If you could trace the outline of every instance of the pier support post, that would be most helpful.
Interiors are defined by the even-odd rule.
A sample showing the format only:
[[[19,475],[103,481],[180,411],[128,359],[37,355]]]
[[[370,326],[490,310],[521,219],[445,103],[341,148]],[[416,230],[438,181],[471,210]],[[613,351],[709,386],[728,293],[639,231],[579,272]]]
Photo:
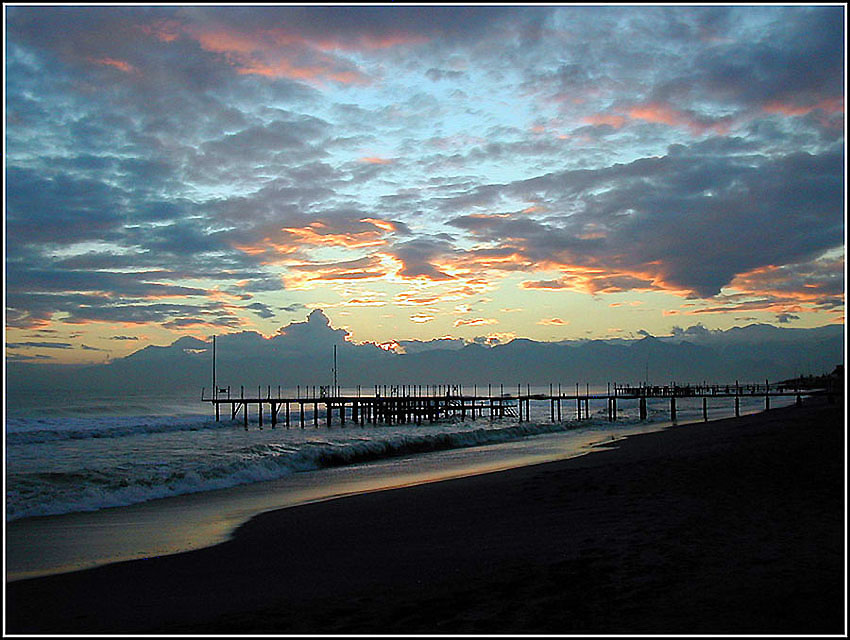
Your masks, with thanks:
[[[550,391],[550,413],[551,421],[555,423],[555,402]]]
[[[703,420],[707,422],[708,421],[707,406],[707,398],[703,396],[702,401]]]
[[[677,418],[676,411],[676,400],[675,396],[671,396],[671,400],[670,404],[671,410],[671,420],[672,422],[676,422]]]
[[[647,401],[645,396],[641,396],[639,400],[639,414],[642,421],[647,419]]]
[[[740,404],[739,397],[737,394],[735,397],[734,409],[735,407],[735,418],[740,417]]]
[[[767,393],[765,396],[765,411],[768,411],[770,408],[770,397]]]

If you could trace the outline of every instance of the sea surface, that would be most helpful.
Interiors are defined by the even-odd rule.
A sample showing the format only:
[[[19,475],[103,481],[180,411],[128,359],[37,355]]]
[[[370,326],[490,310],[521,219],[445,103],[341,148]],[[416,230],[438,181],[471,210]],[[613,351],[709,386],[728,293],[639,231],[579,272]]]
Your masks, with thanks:
[[[274,430],[267,414],[263,430],[257,425],[256,404],[247,431],[239,415],[234,422],[224,405],[220,422],[215,421],[212,408],[197,397],[143,395],[119,397],[55,393],[7,398],[5,419],[6,531],[12,541],[7,547],[7,577],[34,575],[121,559],[183,550],[225,539],[233,527],[259,511],[345,495],[587,454],[595,446],[633,434],[661,429],[670,425],[669,400],[650,400],[648,421],[639,421],[637,400],[618,402],[618,421],[608,422],[606,402],[590,400],[591,419],[575,420],[575,402],[562,401],[560,421],[551,421],[549,400],[531,401],[531,420],[477,418],[410,425],[356,425],[349,420],[343,428],[336,417],[330,429],[323,418],[313,427],[312,404],[307,404],[303,429],[295,405],[288,429],[282,415]],[[702,420],[702,400],[677,398],[678,424]],[[710,419],[734,416],[733,398],[708,398]],[[764,397],[744,397],[741,402],[742,414],[764,410]],[[793,403],[794,398],[771,398],[771,408]],[[50,559],[57,546],[64,544],[68,553]],[[548,393],[548,388],[531,389],[531,393]],[[356,395],[357,391],[342,389],[343,394]],[[128,514],[136,529],[126,526]]]

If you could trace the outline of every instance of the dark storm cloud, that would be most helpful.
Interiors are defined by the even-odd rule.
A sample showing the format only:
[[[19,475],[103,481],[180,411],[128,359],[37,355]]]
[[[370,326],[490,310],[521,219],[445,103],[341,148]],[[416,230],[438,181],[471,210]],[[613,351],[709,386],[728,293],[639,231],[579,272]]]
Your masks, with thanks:
[[[309,146],[309,141],[318,139],[327,129],[328,125],[317,118],[307,117],[294,118],[290,115],[282,113],[280,118],[265,125],[253,126],[223,137],[203,143],[200,149],[202,155],[242,161],[248,156],[253,157],[267,153],[283,152],[289,155],[295,154],[300,159],[310,159],[321,152]]]
[[[695,74],[690,81],[707,95],[718,95],[750,105],[762,107],[774,101],[792,106],[811,106],[827,98],[839,98],[843,93],[843,55],[845,38],[840,7],[807,7],[801,12],[795,11],[791,20],[780,14],[769,36],[758,42],[737,42],[716,47],[706,55],[695,58]]]
[[[655,274],[660,283],[689,290],[701,296],[713,296],[737,275],[765,265],[793,263],[816,258],[826,250],[841,246],[843,226],[843,154],[840,149],[819,155],[796,153],[774,158],[759,156],[707,156],[684,147],[676,147],[666,156],[590,171],[569,171],[515,183],[475,189],[472,195],[439,204],[461,208],[480,201],[482,192],[490,203],[505,195],[540,198],[549,210],[572,212],[539,220],[509,216],[462,216],[450,221],[455,226],[467,229],[483,239],[512,246],[535,261]]]
[[[383,7],[371,6],[314,6],[310,7],[280,6],[263,8],[209,7],[194,7],[180,12],[199,23],[207,19],[218,20],[243,32],[250,32],[259,28],[279,27],[302,35],[307,38],[320,40],[330,38],[342,46],[355,47],[382,42],[390,38],[416,35],[424,37],[463,42],[476,39],[491,31],[495,25],[510,24],[536,24],[545,19],[549,11],[538,8],[531,12],[514,7],[428,6]]]
[[[245,309],[249,309],[256,315],[261,318],[266,319],[275,317],[275,313],[269,306],[262,303],[257,302],[251,304],[244,307]]]
[[[122,223],[121,213],[127,193],[101,181],[61,174],[48,176],[32,170],[8,166],[6,170],[6,217],[8,238],[17,242],[46,244],[64,244],[93,239],[105,240],[115,236]]]
[[[69,349],[74,346],[69,343],[36,342],[25,342],[21,343],[6,343],[6,347],[11,349],[32,348],[59,349]]]
[[[116,297],[132,298],[137,297],[149,298],[193,296],[209,294],[205,289],[151,282],[152,279],[171,276],[170,272],[138,273],[125,274],[96,271],[71,271],[27,269],[14,272],[13,284],[9,287],[10,291],[21,293],[28,291],[51,292],[73,291],[82,292],[104,292]]]
[[[453,279],[433,263],[441,261],[448,255],[452,254],[454,250],[450,242],[436,238],[419,237],[414,239],[396,243],[386,252],[401,261],[403,265],[398,275],[408,278],[424,277],[431,280],[449,280]]]
[[[215,303],[203,306],[164,303],[150,304],[127,304],[117,303],[113,305],[102,305],[74,308],[66,322],[71,323],[104,322],[117,322],[133,324],[157,323],[166,326],[174,326],[181,323],[185,326],[191,323],[238,327],[241,323],[234,313]]]

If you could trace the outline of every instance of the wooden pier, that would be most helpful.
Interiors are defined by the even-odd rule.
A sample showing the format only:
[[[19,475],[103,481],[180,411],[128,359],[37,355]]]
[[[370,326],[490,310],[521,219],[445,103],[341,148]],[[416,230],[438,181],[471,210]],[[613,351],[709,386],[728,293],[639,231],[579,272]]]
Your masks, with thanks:
[[[271,386],[257,388],[257,395],[246,395],[244,386],[240,387],[238,397],[229,388],[214,387],[215,391],[209,398],[202,389],[201,400],[213,404],[217,422],[221,419],[222,406],[226,407],[233,421],[240,417],[246,430],[253,412],[259,427],[263,428],[265,420],[273,429],[278,426],[306,428],[306,410],[311,410],[310,427],[384,425],[435,423],[451,419],[475,419],[487,417],[492,420],[514,418],[521,422],[530,420],[531,401],[548,402],[550,421],[582,420],[590,418],[590,401],[606,401],[608,421],[617,421],[619,402],[638,401],[640,420],[647,420],[647,399],[669,399],[670,421],[677,421],[677,398],[702,398],[702,418],[708,420],[707,398],[728,398],[734,401],[735,416],[740,416],[740,401],[742,397],[763,397],[765,410],[770,410],[770,398],[795,396],[797,404],[801,404],[803,395],[832,394],[833,390],[817,389],[791,389],[765,381],[764,385],[759,384],[709,385],[609,385],[606,393],[590,393],[586,384],[584,394],[576,383],[575,393],[566,393],[550,384],[549,393],[531,393],[529,386],[516,385],[516,393],[506,392],[501,384],[497,394],[489,384],[487,395],[479,394],[476,385],[471,393],[465,393],[462,385],[415,385],[375,386],[371,394],[363,394],[359,386],[355,395],[343,395],[337,387],[298,387],[294,396],[282,397],[280,386],[274,396]]]

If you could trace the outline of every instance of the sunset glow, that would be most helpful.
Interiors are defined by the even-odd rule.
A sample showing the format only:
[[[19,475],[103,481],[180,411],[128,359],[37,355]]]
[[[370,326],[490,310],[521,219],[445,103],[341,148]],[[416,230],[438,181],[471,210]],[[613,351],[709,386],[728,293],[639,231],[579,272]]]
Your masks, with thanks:
[[[495,334],[554,341],[617,336],[664,335],[688,323],[721,330],[752,322],[806,328],[844,322],[844,32],[842,7],[778,6],[210,6],[6,6],[6,359],[24,362],[105,362],[150,344],[250,330],[269,336],[318,307],[354,341],[397,352],[399,341],[453,337],[490,345]]]

